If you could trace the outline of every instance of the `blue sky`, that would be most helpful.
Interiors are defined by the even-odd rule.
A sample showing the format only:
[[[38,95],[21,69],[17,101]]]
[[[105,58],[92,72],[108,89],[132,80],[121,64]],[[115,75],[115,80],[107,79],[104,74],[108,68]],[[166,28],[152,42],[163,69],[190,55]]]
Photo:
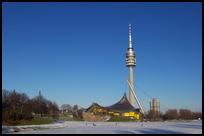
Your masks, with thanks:
[[[20,92],[25,92],[30,97],[37,96],[39,89],[45,97],[56,102],[60,105],[65,103],[76,104],[86,108],[94,101],[104,106],[108,106],[118,101],[125,91],[129,96],[129,89],[126,81],[128,78],[128,69],[125,65],[125,55],[128,45],[128,24],[132,23],[133,43],[133,47],[136,53],[137,64],[134,70],[134,77],[135,91],[139,98],[145,110],[149,110],[149,104],[150,98],[143,93],[141,89],[151,96],[159,99],[161,103],[161,110],[164,111],[171,108],[187,108],[196,111],[202,111],[202,22],[202,3],[104,3],[32,3],[3,3],[2,16],[2,76],[2,88],[10,90],[15,89]]]

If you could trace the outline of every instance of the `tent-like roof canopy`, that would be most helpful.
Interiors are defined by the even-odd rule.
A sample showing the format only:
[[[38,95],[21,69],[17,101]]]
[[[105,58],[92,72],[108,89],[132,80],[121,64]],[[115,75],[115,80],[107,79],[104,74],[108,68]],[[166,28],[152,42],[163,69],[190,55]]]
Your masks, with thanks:
[[[129,111],[139,112],[139,109],[134,108],[130,103],[127,98],[126,93],[124,93],[123,97],[116,103],[110,106],[104,107],[96,103],[94,103],[89,107],[85,110],[87,111],[91,111],[90,110],[95,107],[100,108],[107,109],[108,111],[123,112],[131,112]]]
[[[116,103],[110,106],[104,108],[107,108],[109,110],[121,112],[125,112],[130,111],[139,112],[139,109],[134,108],[130,103],[127,98],[126,93],[124,93],[123,97]]]

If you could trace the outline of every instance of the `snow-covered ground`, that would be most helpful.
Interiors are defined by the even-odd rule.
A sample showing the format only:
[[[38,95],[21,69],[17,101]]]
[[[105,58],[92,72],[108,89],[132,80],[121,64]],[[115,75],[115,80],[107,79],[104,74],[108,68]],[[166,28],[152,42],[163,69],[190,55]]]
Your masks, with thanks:
[[[192,121],[177,121],[155,122],[116,122],[95,122],[93,125],[93,122],[85,122],[79,121],[73,122],[75,121],[69,121],[58,123],[46,125],[39,125],[15,126],[2,126],[2,133],[25,134],[78,134],[87,133],[92,134],[90,133],[105,134],[134,134],[132,133],[141,134],[193,134],[202,134],[202,121],[194,120]],[[14,132],[15,130],[19,132]]]

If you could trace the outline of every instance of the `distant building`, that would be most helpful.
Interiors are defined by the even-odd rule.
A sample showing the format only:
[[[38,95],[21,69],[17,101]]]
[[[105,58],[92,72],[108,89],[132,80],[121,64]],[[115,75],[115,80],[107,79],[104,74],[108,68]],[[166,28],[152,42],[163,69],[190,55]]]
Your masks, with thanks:
[[[158,119],[160,116],[160,103],[158,99],[154,98],[153,98],[151,102],[150,100],[150,111],[153,117],[151,118],[155,119]]]

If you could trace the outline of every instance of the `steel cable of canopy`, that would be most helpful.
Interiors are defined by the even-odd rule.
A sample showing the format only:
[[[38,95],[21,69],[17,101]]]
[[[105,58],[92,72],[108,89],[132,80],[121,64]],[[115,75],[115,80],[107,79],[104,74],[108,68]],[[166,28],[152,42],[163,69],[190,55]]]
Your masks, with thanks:
[[[145,91],[143,90],[145,89],[143,89],[137,85],[135,85],[133,86],[140,90],[143,94],[149,98],[150,98],[150,102],[151,100],[152,99],[154,98]],[[164,107],[168,109],[168,107],[167,106],[160,103],[160,106],[161,104],[163,108]]]

